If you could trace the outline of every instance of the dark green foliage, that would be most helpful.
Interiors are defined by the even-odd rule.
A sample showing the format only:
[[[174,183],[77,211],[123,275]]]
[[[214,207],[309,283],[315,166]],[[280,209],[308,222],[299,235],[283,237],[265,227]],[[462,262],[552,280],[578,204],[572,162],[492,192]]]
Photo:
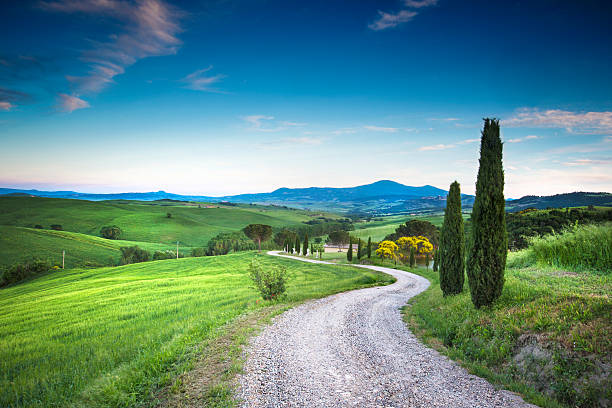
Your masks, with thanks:
[[[476,195],[471,218],[472,222],[469,253],[467,263],[467,270],[472,301],[477,308],[492,304],[501,294],[504,282],[504,274],[507,252],[507,238],[505,218],[504,183],[504,176],[502,160],[502,153],[503,147],[499,132],[499,121],[495,119],[485,119],[484,129],[482,133],[478,176],[476,186]]]
[[[51,226],[49,227],[53,230],[62,231],[63,229],[62,225],[56,224],[49,225]]]
[[[409,266],[412,268],[416,266],[416,261],[414,248],[412,246],[410,249],[409,262]]]
[[[114,226],[105,226],[101,228],[100,232],[100,236],[107,239],[117,240],[120,238],[121,234],[121,230],[118,226],[112,225]]]
[[[155,251],[153,255],[152,260],[176,259],[176,252],[171,250],[166,250],[164,251]],[[179,253],[179,258],[183,258],[184,256],[183,254]]]
[[[43,226],[39,224],[38,224],[34,226],[34,228],[39,229],[43,229]]]
[[[333,231],[329,233],[329,237],[328,239],[330,243],[337,245],[344,245],[350,242],[350,237],[348,231],[338,230],[337,231]]]
[[[370,259],[371,257],[371,252],[372,248],[371,237],[368,237],[367,248],[367,258]]]
[[[280,231],[276,232],[273,239],[275,244],[279,246],[286,247],[286,243],[290,240],[292,242],[294,242],[297,235],[296,232],[287,229],[283,229]]]
[[[36,259],[32,259],[31,261],[15,264],[4,271],[0,271],[0,287],[3,287],[38,275],[45,272],[49,271],[52,267],[50,263],[46,261]]]
[[[434,272],[438,272],[439,266],[439,250],[435,250],[434,252],[433,259],[434,263],[433,264],[433,270]]]
[[[264,300],[276,300],[283,296],[286,290],[286,283],[288,279],[288,275],[286,267],[279,265],[277,265],[262,267],[257,258],[253,258],[249,267],[249,276],[261,294]]]
[[[465,248],[463,218],[461,212],[461,200],[459,183],[455,181],[451,184],[447,200],[443,225],[440,240],[440,246],[438,250],[440,258],[440,286],[444,296],[457,294],[462,292],[464,283],[465,265]]]
[[[168,212],[166,215],[167,218],[172,218],[172,214]]]
[[[362,256],[362,245],[360,237],[358,241],[357,252],[357,259],[360,260]]]
[[[439,241],[439,231],[437,227],[429,221],[419,220],[409,220],[404,224],[399,226],[394,233],[387,235],[383,240],[397,241],[400,237],[420,236],[426,236],[432,245],[437,246]]]
[[[306,232],[303,244],[302,251],[303,255],[306,256],[308,252],[308,245],[309,247],[308,240],[308,235]]]
[[[231,251],[236,252],[240,251],[253,250],[257,248],[253,241],[248,238],[242,231],[235,231],[237,232],[225,233],[221,233],[211,239],[208,243],[208,255],[223,255],[227,254]]]
[[[258,250],[261,251],[261,242],[267,240],[271,237],[272,233],[272,228],[270,225],[260,224],[250,224],[243,229],[244,234],[254,241],[258,243]]]
[[[205,248],[193,248],[191,254],[192,257],[202,257],[207,255],[207,249]]]
[[[310,252],[311,256],[314,256],[315,253],[314,248],[314,244],[310,244]]]
[[[129,247],[121,247],[120,250],[122,254],[121,259],[121,264],[123,265],[142,262],[146,262],[150,260],[150,254],[146,250],[142,249],[137,246],[133,246]]]
[[[426,268],[429,269],[430,258],[430,254],[426,252],[425,257]]]
[[[353,250],[353,246],[352,241],[349,245],[349,247],[347,253],[347,260],[350,262],[352,262]]]
[[[295,251],[298,256],[300,253],[301,244],[300,246],[300,240],[298,236],[296,236],[295,243]]]

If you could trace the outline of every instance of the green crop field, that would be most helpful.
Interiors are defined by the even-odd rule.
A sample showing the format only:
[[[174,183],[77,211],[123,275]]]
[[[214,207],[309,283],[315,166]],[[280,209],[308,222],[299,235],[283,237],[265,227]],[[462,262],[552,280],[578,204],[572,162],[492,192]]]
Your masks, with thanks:
[[[205,246],[209,239],[222,232],[232,232],[241,229],[251,223],[262,223],[277,227],[297,225],[321,215],[333,219],[334,215],[268,206],[248,205],[229,206],[192,203],[119,201],[100,202],[32,197],[1,197],[0,205],[0,267],[33,257],[47,259],[55,263],[61,262],[61,254],[64,249],[67,255],[67,267],[114,265],[119,257],[119,246],[137,245],[150,251],[175,248],[176,242],[180,242],[180,252],[189,253],[191,248]],[[98,237],[102,226],[117,225],[122,229],[121,241],[110,241]],[[60,224],[65,231],[49,230],[52,224]],[[43,226],[43,230],[31,228],[37,225]]]
[[[73,403],[77,406],[133,406],[170,381],[176,368],[191,358],[190,350],[214,333],[215,329],[243,313],[256,310],[264,304],[248,279],[247,266],[256,253],[248,252],[223,256],[149,262],[112,268],[78,269],[51,272],[39,278],[0,290],[0,407],[64,407]],[[286,304],[351,289],[390,282],[390,276],[346,266],[306,264],[262,255],[262,265],[283,264],[290,273]]]

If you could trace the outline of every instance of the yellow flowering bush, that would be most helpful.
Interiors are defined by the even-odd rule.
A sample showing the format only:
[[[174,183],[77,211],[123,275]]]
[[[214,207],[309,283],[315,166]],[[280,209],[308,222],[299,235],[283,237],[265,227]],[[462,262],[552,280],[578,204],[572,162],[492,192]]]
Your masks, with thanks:
[[[376,250],[376,254],[382,258],[393,259],[397,259],[398,246],[394,241],[386,240],[381,242]]]

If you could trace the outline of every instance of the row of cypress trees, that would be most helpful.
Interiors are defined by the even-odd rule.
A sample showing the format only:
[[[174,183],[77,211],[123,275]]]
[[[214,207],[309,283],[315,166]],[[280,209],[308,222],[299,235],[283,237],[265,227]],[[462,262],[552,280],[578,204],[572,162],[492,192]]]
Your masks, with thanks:
[[[463,220],[461,213],[461,199],[459,182],[453,182],[450,187],[440,241],[440,246],[434,257],[434,270],[439,267],[441,288],[444,296],[462,293],[466,268],[472,302],[478,308],[492,304],[501,294],[504,282],[504,274],[507,252],[507,239],[505,219],[504,176],[502,160],[503,152],[503,145],[501,141],[498,120],[486,118],[484,124],[481,140],[479,167],[476,185],[476,195],[472,213],[472,230],[469,239],[469,248],[466,261],[466,254]]]

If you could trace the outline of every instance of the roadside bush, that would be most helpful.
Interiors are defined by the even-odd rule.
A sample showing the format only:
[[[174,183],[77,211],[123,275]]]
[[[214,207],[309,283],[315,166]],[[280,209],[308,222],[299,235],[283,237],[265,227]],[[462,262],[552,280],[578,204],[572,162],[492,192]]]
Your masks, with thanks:
[[[283,296],[286,290],[286,285],[288,278],[287,271],[285,267],[279,265],[267,267],[269,269],[264,269],[256,258],[254,258],[249,266],[249,275],[255,286],[261,294],[264,300],[270,300],[277,299]]]
[[[50,225],[50,227],[52,230],[63,231],[63,229],[62,225],[57,224],[54,224]]]
[[[146,250],[142,249],[137,246],[132,246],[130,247],[121,247],[120,250],[122,252],[121,263],[123,265],[142,262],[146,262],[150,260],[150,254]]]
[[[224,255],[232,251],[236,252],[241,251],[257,249],[256,244],[241,231],[229,233],[221,233],[211,239],[208,243],[208,255]]]
[[[15,264],[0,274],[0,287],[6,286],[40,274],[49,271],[52,267],[49,262],[35,259],[32,259],[31,261]]]
[[[206,248],[200,247],[202,248],[193,248],[191,254],[192,257],[202,257],[207,256],[207,252]]]
[[[108,239],[114,240],[118,240],[119,239],[122,232],[120,228],[118,226],[112,225],[114,226],[105,226],[101,228],[100,233],[101,237]]]

